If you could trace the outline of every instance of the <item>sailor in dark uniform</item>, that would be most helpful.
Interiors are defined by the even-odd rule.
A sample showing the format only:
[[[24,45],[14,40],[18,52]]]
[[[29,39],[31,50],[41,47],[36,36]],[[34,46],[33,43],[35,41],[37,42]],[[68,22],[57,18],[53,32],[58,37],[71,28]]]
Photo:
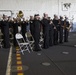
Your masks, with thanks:
[[[23,20],[21,22],[21,29],[22,35],[26,41],[25,32],[26,34],[26,22],[24,17]]]
[[[59,43],[63,43],[63,29],[64,21],[62,16],[60,16],[59,23]]]
[[[8,18],[9,26],[9,28],[12,28],[12,17],[10,15]]]
[[[34,27],[33,23],[34,19],[33,16],[30,16],[30,21],[29,19],[30,25],[30,31],[33,37],[34,33]]]
[[[57,45],[58,43],[58,36],[59,24],[58,26],[59,21],[57,15],[54,15],[53,23],[54,25],[54,45]]]
[[[15,47],[18,45],[15,37],[16,33],[18,33],[18,24],[16,18],[13,18],[14,20],[12,24],[13,28],[13,32],[14,40],[13,42]]]
[[[64,24],[64,42],[68,42],[68,36],[69,34],[70,24],[67,17],[65,17]]]
[[[29,32],[30,32],[30,24],[29,19],[26,19],[26,31]]]
[[[40,33],[40,26],[41,24],[39,18],[39,14],[36,14],[34,17],[34,34],[35,46],[35,50],[33,51],[40,51],[41,50],[39,45]]]
[[[49,25],[48,14],[45,14],[44,12],[44,16],[41,22],[42,22],[43,32],[44,43],[43,48],[45,49],[49,48]]]
[[[54,25],[52,21],[53,20],[50,20],[49,25],[49,46],[53,46],[53,41],[54,29]]]
[[[2,27],[3,37],[4,48],[9,48],[10,47],[10,43],[9,32],[9,26],[8,19],[6,15],[3,15],[3,20],[1,22]]]

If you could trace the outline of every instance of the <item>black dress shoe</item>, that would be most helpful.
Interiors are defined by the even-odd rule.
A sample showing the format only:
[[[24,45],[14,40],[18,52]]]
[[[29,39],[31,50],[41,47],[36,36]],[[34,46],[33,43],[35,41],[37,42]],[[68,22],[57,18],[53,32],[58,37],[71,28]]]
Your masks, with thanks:
[[[59,42],[61,44],[64,42]]]
[[[68,40],[67,40],[63,42],[68,42]]]
[[[41,49],[38,49],[38,51],[41,51]]]

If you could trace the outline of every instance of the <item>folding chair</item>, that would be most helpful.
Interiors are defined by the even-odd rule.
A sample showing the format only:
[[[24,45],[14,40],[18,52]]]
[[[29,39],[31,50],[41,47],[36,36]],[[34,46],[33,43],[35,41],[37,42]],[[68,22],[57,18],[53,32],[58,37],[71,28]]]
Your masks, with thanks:
[[[40,32],[40,36],[39,45],[42,50],[42,47],[44,42],[43,38],[43,34],[44,33]]]
[[[34,44],[34,39],[31,33],[30,32],[26,32],[25,37],[26,35],[26,41],[28,41],[30,47],[33,52]]]
[[[28,51],[30,53],[29,47],[29,43],[24,40],[23,36],[19,33],[18,32],[15,36],[15,37],[20,49],[20,51],[24,56],[24,51]]]

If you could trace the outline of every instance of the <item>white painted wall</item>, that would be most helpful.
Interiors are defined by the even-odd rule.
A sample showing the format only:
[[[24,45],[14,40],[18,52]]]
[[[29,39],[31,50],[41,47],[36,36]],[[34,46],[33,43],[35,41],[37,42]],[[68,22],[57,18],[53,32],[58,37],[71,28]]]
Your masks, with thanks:
[[[74,15],[76,15],[76,0],[0,0],[0,10],[12,10],[14,14],[15,13],[18,13],[18,10],[22,10],[24,12],[25,16],[26,17],[27,17],[36,13],[38,13],[42,16],[44,12],[45,12],[49,14],[49,16],[53,17],[54,14],[61,15],[66,15],[70,17]],[[62,8],[62,3],[71,3],[71,9],[70,7],[67,11],[63,11]]]

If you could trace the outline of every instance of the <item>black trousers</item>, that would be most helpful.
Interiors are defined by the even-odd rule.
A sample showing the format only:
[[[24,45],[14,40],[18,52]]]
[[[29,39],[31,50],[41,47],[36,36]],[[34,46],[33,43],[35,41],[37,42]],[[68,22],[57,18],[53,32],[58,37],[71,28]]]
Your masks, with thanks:
[[[49,48],[49,29],[47,27],[43,33],[44,39],[44,46],[42,46],[46,49]]]
[[[34,36],[35,44],[34,48],[35,46],[35,51],[39,50],[40,49],[39,42],[40,37],[40,33],[35,33]]]
[[[13,25],[13,32],[14,38],[13,43],[15,47],[18,46],[15,36],[17,32],[18,34],[18,26],[17,25]]]
[[[64,31],[64,42],[68,42],[68,36],[69,32],[67,28],[65,28]]]
[[[60,27],[59,34],[59,43],[62,43],[63,41],[63,27]]]
[[[49,30],[49,46],[52,46],[54,44],[53,39],[53,31],[51,30]]]
[[[33,37],[34,35],[34,29],[33,25],[30,25],[30,30]]]
[[[9,26],[7,25],[5,26],[3,26],[3,34],[4,42],[3,40],[4,46],[4,48],[9,48],[10,47],[10,43],[9,32]]]
[[[24,30],[22,30],[22,35],[25,41],[26,41],[26,39],[25,35],[26,31]]]
[[[58,44],[58,32],[55,28],[54,30],[54,36],[53,41],[54,39],[54,45]]]

